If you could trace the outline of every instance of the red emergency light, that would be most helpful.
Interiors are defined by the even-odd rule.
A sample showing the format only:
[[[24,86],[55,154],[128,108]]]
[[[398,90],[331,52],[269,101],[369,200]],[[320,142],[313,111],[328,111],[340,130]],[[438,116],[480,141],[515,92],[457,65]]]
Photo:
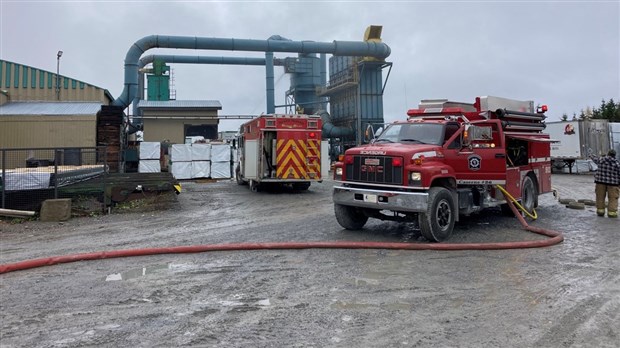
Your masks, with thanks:
[[[392,165],[395,167],[401,167],[403,165],[402,158],[398,157],[394,157],[393,159],[392,157]]]
[[[540,113],[544,113],[548,111],[548,106],[546,105],[542,105],[537,108],[537,112]]]
[[[315,138],[316,134],[315,132],[310,132],[309,135],[310,138]]]

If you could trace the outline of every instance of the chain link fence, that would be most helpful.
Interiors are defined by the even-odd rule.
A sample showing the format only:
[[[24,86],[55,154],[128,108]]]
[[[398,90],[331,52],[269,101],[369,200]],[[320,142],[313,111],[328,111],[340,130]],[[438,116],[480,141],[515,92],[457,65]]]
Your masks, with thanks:
[[[45,199],[62,198],[71,198],[73,207],[79,210],[82,205],[89,205],[83,209],[92,211],[94,206],[104,211],[105,205],[106,180],[109,172],[106,147],[66,148],[42,148],[0,149],[0,184],[1,206],[4,209],[39,211],[42,203]]]

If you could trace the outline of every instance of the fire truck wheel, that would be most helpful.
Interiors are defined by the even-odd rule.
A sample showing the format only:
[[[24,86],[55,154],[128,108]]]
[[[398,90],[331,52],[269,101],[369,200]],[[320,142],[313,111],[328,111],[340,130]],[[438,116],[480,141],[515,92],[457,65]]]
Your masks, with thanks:
[[[448,189],[441,187],[432,187],[429,192],[427,213],[418,213],[418,218],[421,234],[428,240],[434,242],[441,242],[449,238],[452,233],[455,222],[455,218],[456,211],[452,195]]]
[[[522,186],[521,206],[530,213],[532,213],[537,205],[537,198],[538,194],[537,189],[530,175],[525,176]]]
[[[356,207],[347,206],[338,204],[334,204],[335,215],[338,223],[344,228],[348,230],[359,230],[367,223],[368,217]]]
[[[292,188],[297,191],[301,191],[308,190],[311,184],[310,182],[297,182],[299,183],[294,183],[292,184]]]
[[[249,183],[250,190],[253,192],[258,192],[258,189],[259,183],[254,180],[250,180]]]
[[[236,168],[235,173],[235,178],[238,185],[245,185],[248,183],[241,178],[240,169],[238,168]]]

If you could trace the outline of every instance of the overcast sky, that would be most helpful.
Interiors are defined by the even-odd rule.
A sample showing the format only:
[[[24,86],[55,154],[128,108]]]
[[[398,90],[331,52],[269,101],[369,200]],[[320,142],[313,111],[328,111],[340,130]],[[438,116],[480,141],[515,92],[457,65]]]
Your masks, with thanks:
[[[620,1],[267,1],[54,1],[0,0],[0,58],[50,71],[56,71],[56,52],[61,49],[64,53],[60,62],[61,74],[105,88],[116,98],[123,91],[125,55],[132,44],[141,38],[152,34],[227,38],[264,39],[277,34],[296,41],[362,40],[367,25],[383,25],[383,42],[390,46],[392,54],[386,59],[394,64],[384,94],[384,110],[386,122],[405,118],[407,109],[416,107],[421,99],[444,98],[472,103],[476,96],[493,95],[548,104],[550,120],[558,120],[564,112],[570,116],[589,106],[599,106],[602,98],[620,101]],[[259,114],[265,111],[265,72],[264,67],[174,64],[173,69],[177,100],[215,99],[222,103],[222,114]],[[146,54],[265,57],[257,52],[205,51],[151,49]],[[276,104],[284,104],[284,91],[289,88],[289,78],[276,66]],[[235,129],[240,121],[222,121],[220,130]],[[292,53],[276,53],[276,57],[296,56]]]

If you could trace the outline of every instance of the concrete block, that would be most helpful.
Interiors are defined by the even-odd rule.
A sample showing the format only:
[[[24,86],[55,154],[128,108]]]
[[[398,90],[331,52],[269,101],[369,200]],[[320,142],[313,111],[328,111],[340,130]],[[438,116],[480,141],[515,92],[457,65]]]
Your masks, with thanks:
[[[67,221],[71,216],[71,199],[66,199],[52,199],[46,200],[42,203],[42,207],[40,213],[40,221]]]

